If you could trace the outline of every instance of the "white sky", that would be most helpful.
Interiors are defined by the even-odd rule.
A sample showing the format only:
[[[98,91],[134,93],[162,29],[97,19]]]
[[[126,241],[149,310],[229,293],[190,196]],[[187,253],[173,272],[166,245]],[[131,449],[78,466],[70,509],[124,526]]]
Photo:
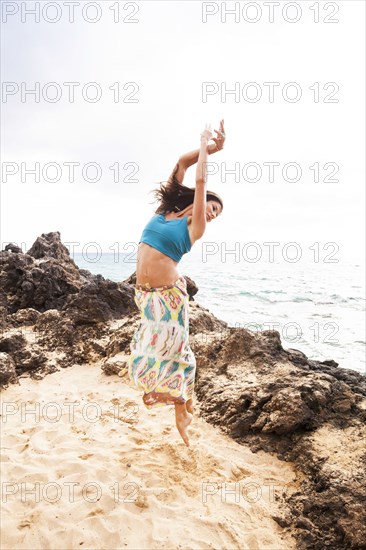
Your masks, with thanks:
[[[217,129],[221,118],[225,119],[227,138],[224,150],[208,158],[211,162],[226,163],[228,170],[239,162],[241,170],[248,162],[256,162],[263,167],[262,179],[256,183],[237,181],[230,175],[224,184],[219,173],[209,176],[208,188],[220,194],[225,202],[223,216],[208,225],[203,240],[231,243],[278,241],[284,244],[294,240],[307,248],[315,243],[335,242],[341,248],[337,258],[350,257],[361,260],[364,256],[365,152],[365,5],[363,1],[339,1],[330,4],[339,7],[337,24],[323,23],[325,15],[331,16],[333,8],[325,10],[325,2],[296,2],[302,8],[302,18],[296,23],[285,22],[278,7],[273,24],[269,22],[268,10],[263,2],[257,2],[263,17],[256,23],[247,23],[241,15],[238,24],[231,15],[222,23],[219,13],[202,23],[202,3],[197,1],[137,1],[136,24],[121,21],[134,9],[121,9],[120,23],[113,23],[112,1],[98,2],[103,16],[94,24],[82,20],[81,5],[75,8],[75,23],[69,23],[65,2],[58,2],[62,20],[53,24],[27,16],[25,24],[21,22],[21,4],[33,9],[35,2],[1,2],[19,6],[19,12],[2,24],[2,81],[21,83],[32,89],[36,83],[58,82],[64,94],[59,102],[35,101],[32,95],[22,104],[19,93],[2,101],[2,161],[19,164],[19,172],[1,184],[1,247],[13,240],[27,250],[41,233],[60,231],[62,241],[80,243],[75,252],[90,242],[97,242],[105,252],[114,244],[137,243],[143,228],[157,206],[148,192],[169,176],[179,156],[198,147],[200,134],[207,120]],[[202,102],[202,82],[213,82],[231,89],[238,81],[241,91],[247,82],[257,82],[264,95],[257,103],[218,94]],[[24,183],[20,178],[20,163],[31,169],[35,163],[57,162],[64,169],[59,183],[34,182],[34,176],[28,175]],[[275,182],[269,183],[263,162],[298,163],[302,169],[301,181],[284,183],[278,171]],[[98,183],[84,181],[79,166],[74,184],[69,182],[65,162],[98,163],[104,174]],[[109,86],[118,81],[123,98],[133,89],[122,90],[126,82],[138,83],[137,103],[114,102]],[[113,182],[110,166],[119,162],[123,179],[130,172],[122,169],[127,162],[138,164],[137,182]],[[104,95],[98,103],[89,103],[82,99],[80,88],[90,82],[98,82]],[[302,98],[296,103],[285,102],[280,91],[288,82],[297,82],[302,90]],[[325,183],[322,179],[332,171],[321,168],[327,163],[337,163],[339,183]],[[68,100],[66,82],[80,82],[73,105]],[[337,103],[324,103],[323,99],[333,91],[333,86],[323,89],[328,82],[337,82]],[[268,89],[263,82],[279,82],[273,104],[268,101]],[[195,186],[194,166],[187,171],[184,184]],[[321,169],[321,181],[315,182],[310,167],[317,163]],[[313,23],[314,13],[309,7],[315,4],[320,6],[320,23]],[[320,101],[315,103],[310,87],[319,82]],[[226,2],[227,7],[234,7],[235,2]]]

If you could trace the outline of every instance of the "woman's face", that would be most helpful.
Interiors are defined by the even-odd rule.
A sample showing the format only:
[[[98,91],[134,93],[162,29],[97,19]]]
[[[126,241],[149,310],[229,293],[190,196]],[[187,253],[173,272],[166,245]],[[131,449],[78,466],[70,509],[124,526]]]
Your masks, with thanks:
[[[210,200],[206,201],[206,220],[209,222],[216,218],[221,212],[222,211],[221,204],[218,202],[213,200]]]

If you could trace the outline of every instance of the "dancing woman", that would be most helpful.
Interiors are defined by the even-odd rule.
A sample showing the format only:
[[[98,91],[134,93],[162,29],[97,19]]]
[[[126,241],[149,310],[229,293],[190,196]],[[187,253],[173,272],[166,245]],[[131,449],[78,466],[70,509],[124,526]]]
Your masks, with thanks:
[[[167,183],[154,191],[156,199],[160,200],[160,205],[143,230],[139,243],[136,272],[135,301],[141,315],[141,320],[130,344],[131,353],[128,360],[128,371],[131,382],[138,389],[144,392],[143,401],[147,409],[169,405],[175,405],[176,426],[185,444],[189,446],[187,429],[193,418],[193,399],[196,364],[195,358],[189,344],[189,297],[187,292],[186,279],[178,273],[177,266],[183,255],[190,251],[194,243],[203,236],[207,223],[216,218],[223,210],[223,201],[218,195],[206,189],[207,177],[206,165],[208,156],[222,149],[225,141],[224,120],[220,121],[220,130],[214,130],[218,136],[214,138],[210,126],[206,126],[200,137],[200,148],[180,157]],[[183,179],[187,168],[196,163],[196,188],[190,188],[183,185]],[[207,143],[212,139],[214,143]]]

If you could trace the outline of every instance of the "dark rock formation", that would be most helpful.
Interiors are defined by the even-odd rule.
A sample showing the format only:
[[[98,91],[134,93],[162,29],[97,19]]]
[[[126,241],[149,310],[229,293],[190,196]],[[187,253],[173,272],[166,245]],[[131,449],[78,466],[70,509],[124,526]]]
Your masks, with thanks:
[[[60,242],[60,232],[50,232],[50,233],[42,235],[36,239],[32,246],[26,253],[36,259],[45,258],[49,259],[52,258],[59,260],[63,264],[68,264],[70,271],[77,272],[78,268],[73,260],[70,258],[68,249]]]
[[[8,251],[8,250],[14,253],[22,253],[22,252],[21,248],[17,245],[13,243],[9,243],[5,248],[5,249],[3,250]]]
[[[291,522],[288,515],[273,518],[283,527],[288,527],[298,538],[300,549],[362,549],[366,538],[366,514],[365,510],[366,486],[362,480],[365,474],[366,450],[364,443],[366,439],[366,377],[353,370],[337,368],[337,363],[331,360],[322,362],[309,360],[301,351],[293,349],[283,350],[278,331],[265,331],[254,333],[241,329],[228,328],[225,332],[205,334],[205,342],[197,331],[191,342],[198,364],[195,390],[200,403],[200,414],[240,443],[249,445],[253,452],[260,450],[275,453],[280,459],[291,461],[308,476],[300,492],[287,499],[292,515]],[[339,447],[331,443],[332,439],[339,440]],[[347,457],[347,446],[351,447]]]
[[[35,342],[29,350],[27,346],[27,341],[23,334],[19,332],[8,333],[3,333],[0,339],[0,353],[2,353],[2,380],[1,385],[17,381],[17,376],[24,372],[34,371],[38,371],[42,369],[47,361],[46,356]],[[51,372],[48,368],[46,372]]]
[[[15,363],[11,356],[4,352],[0,352],[0,385],[3,386],[8,384],[17,382],[17,376],[16,372]]]
[[[7,312],[14,313],[20,309],[33,308],[41,312],[54,308],[61,308],[64,304],[67,296],[78,292],[83,285],[83,280],[75,263],[68,255],[68,251],[60,241],[60,234],[56,232],[42,235],[27,253],[15,253],[8,250],[0,252],[0,304],[6,308]],[[49,249],[52,255],[47,257],[46,253]]]
[[[106,279],[100,275],[96,275],[93,281],[83,287],[77,294],[68,296],[61,310],[65,312],[75,324],[93,324],[108,321],[108,320],[121,318],[136,308],[134,301],[134,291],[132,287],[124,283],[117,283]]]
[[[186,276],[190,298],[190,342],[198,363],[195,388],[201,416],[228,434],[240,444],[247,445],[255,452],[262,450],[294,463],[305,477],[299,493],[283,494],[283,513],[272,518],[284,529],[297,536],[299,550],[353,550],[366,548],[365,478],[366,402],[366,378],[355,371],[341,368],[334,360],[319,361],[309,360],[303,352],[292,348],[284,349],[278,331],[255,332],[231,327],[194,301],[193,296],[199,291],[193,281]],[[105,375],[121,374],[125,366],[131,340],[139,322],[138,310],[134,301],[135,274],[117,283],[78,268],[61,242],[59,232],[41,235],[26,254],[11,243],[0,255],[0,386],[14,383],[26,372],[33,377],[39,378],[50,372],[77,364],[100,361]]]
[[[115,283],[105,279],[100,275],[94,275],[86,270],[80,270],[70,257],[67,248],[60,242],[60,232],[52,232],[39,237],[27,253],[14,253],[9,250],[0,252],[0,304],[2,308],[2,321],[7,313],[14,313],[20,310],[30,308],[43,312],[51,309],[64,310],[73,320],[77,324],[93,324],[120,317],[132,309],[136,309],[133,298],[133,288],[129,285],[122,283]]]

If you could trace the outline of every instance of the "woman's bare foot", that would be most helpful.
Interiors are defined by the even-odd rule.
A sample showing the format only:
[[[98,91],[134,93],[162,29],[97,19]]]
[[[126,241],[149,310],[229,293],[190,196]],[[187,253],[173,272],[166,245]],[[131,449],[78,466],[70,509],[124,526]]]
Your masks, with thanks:
[[[178,430],[185,444],[189,447],[189,441],[187,433],[187,429],[189,425],[193,419],[193,415],[189,412],[188,412],[186,408],[186,404],[181,405],[175,404],[176,424]]]

